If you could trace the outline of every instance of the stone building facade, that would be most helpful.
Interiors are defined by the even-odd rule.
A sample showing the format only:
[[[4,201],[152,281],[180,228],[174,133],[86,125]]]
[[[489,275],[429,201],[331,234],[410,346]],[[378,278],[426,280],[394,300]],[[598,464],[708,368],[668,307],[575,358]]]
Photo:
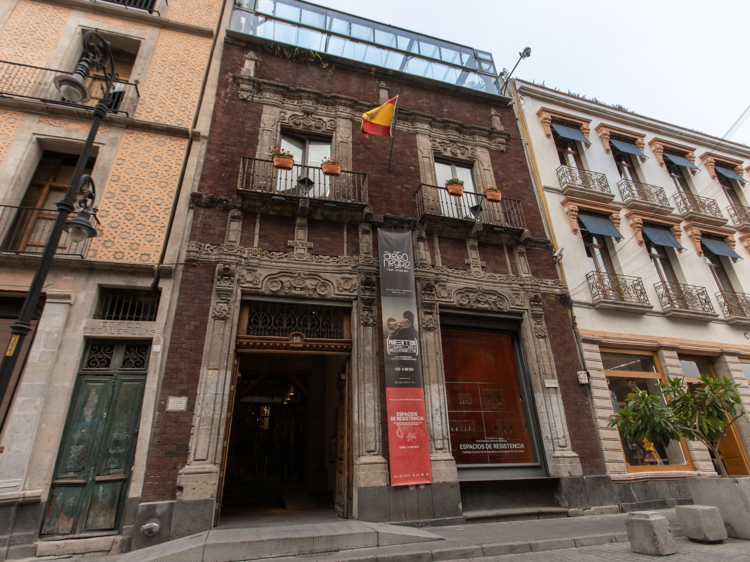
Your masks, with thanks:
[[[465,75],[456,82],[415,76],[405,64],[391,71],[385,62],[358,61],[354,50],[335,56],[327,49],[357,26],[382,31],[380,24],[298,2],[285,2],[297,8],[296,16],[258,13],[243,4],[234,8],[223,51],[212,121],[199,179],[190,195],[189,227],[178,269],[181,279],[170,345],[160,385],[137,521],[159,520],[159,534],[137,545],[152,544],[209,529],[236,507],[237,496],[256,500],[272,488],[298,484],[330,492],[339,515],[368,521],[457,522],[470,511],[582,507],[613,504],[588,389],[576,379],[581,363],[566,301],[567,292],[559,277],[511,100],[499,94],[497,84],[470,87]],[[411,231],[418,298],[418,315],[432,475],[432,484],[398,487],[390,486],[383,362],[385,313],[379,296],[378,229]],[[496,433],[523,434],[529,457],[521,463],[503,460],[467,462],[459,449],[460,433],[477,428],[458,414],[473,399],[449,386],[462,383],[461,361],[490,361],[470,371],[483,381],[494,376],[493,367],[513,373],[512,389],[496,390],[495,400],[521,412],[509,423],[501,412],[492,421]],[[366,138],[357,130],[363,113],[399,94],[400,108],[394,139]],[[269,153],[277,144],[297,152],[293,171],[274,170]],[[302,393],[306,416],[302,429],[290,421],[273,421],[282,404],[297,407]],[[441,184],[446,173],[468,178],[464,198],[447,197]],[[328,179],[320,174],[320,150],[342,163],[342,175]],[[313,17],[348,20],[346,33],[321,33]],[[412,41],[437,42],[445,54],[452,49],[480,56],[472,49],[398,30]],[[263,38],[269,25],[299,33],[285,45]],[[326,41],[313,49],[300,47],[304,30]],[[487,202],[481,187],[499,185],[503,201]],[[358,48],[376,49],[375,42],[358,38]],[[491,343],[506,342],[502,354]]]
[[[58,73],[72,72],[81,55],[83,34],[96,29],[112,46],[117,76],[111,110],[100,128],[87,167],[97,187],[98,235],[89,241],[74,245],[64,235],[44,288],[42,305],[2,409],[0,446],[0,559],[57,553],[116,552],[126,548],[144,482],[146,456],[156,410],[156,397],[168,345],[175,269],[189,193],[204,140],[199,109],[209,107],[212,94],[209,60],[218,54],[214,39],[224,10],[222,1],[155,0],[151,1],[8,0],[0,5],[0,252],[0,328],[5,347],[57,212],[54,203],[63,196],[91,125],[93,107],[101,93],[102,80],[93,74],[86,80],[94,100],[80,104],[66,103],[52,83]]]
[[[699,443],[672,444],[668,450],[624,443],[615,428],[607,427],[615,403],[621,408],[631,387],[652,389],[667,377],[682,377],[688,385],[696,383],[701,374],[730,378],[738,384],[745,409],[750,405],[750,354],[748,282],[749,277],[750,221],[746,180],[750,155],[746,146],[519,80],[514,83],[524,133],[531,147],[534,175],[549,213],[550,227],[557,248],[563,249],[560,263],[570,294],[590,378],[593,412],[608,474],[612,480],[618,502],[626,509],[653,508],[691,500],[684,478],[715,472],[709,451]],[[729,434],[721,448],[730,474],[750,474],[750,426],[743,418]]]

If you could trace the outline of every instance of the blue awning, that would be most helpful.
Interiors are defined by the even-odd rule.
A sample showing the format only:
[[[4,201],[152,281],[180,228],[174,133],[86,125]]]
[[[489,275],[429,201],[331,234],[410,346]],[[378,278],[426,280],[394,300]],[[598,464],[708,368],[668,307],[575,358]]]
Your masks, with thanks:
[[[648,157],[634,144],[629,142],[615,139],[610,139],[609,142],[619,150],[626,153],[644,157]]]
[[[647,226],[643,225],[642,230],[643,234],[647,236],[653,243],[657,245],[679,249],[684,249],[671,232],[665,229]]]
[[[569,139],[577,141],[588,144],[591,142],[585,137],[580,129],[556,123],[552,122],[551,125],[553,129],[557,132],[559,136]]]
[[[701,243],[708,249],[716,255],[734,258],[742,259],[740,255],[735,252],[725,241],[711,238],[702,238]]]
[[[617,238],[624,239],[624,236],[621,234],[610,220],[606,218],[593,216],[591,215],[579,214],[578,217],[590,233]]]
[[[729,179],[733,179],[740,182],[746,182],[746,180],[735,171],[731,169],[719,166],[715,166],[715,171],[725,177]]]
[[[663,153],[663,156],[667,158],[677,165],[683,167],[699,170],[700,169],[684,157],[667,153]]]

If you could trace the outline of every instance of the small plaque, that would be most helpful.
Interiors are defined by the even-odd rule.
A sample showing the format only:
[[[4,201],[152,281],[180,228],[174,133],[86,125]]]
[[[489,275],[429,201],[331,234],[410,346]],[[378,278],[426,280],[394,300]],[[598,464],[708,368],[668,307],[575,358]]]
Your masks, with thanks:
[[[186,411],[188,398],[185,396],[170,396],[168,399],[166,411]]]
[[[544,384],[545,382],[545,387],[550,388],[558,388],[559,384],[557,380],[553,379],[545,379]]]

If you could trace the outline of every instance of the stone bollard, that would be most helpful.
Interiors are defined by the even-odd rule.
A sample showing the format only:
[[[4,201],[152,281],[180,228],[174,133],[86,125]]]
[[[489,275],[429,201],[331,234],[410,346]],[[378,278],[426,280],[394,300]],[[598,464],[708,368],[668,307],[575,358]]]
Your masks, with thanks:
[[[720,512],[717,507],[709,506],[689,505],[687,506],[677,506],[675,509],[682,531],[685,537],[692,541],[706,543],[722,543],[727,537],[727,532]]]
[[[670,555],[677,552],[667,519],[656,512],[648,511],[631,512],[626,520],[626,528],[632,551],[638,553],[662,556]]]

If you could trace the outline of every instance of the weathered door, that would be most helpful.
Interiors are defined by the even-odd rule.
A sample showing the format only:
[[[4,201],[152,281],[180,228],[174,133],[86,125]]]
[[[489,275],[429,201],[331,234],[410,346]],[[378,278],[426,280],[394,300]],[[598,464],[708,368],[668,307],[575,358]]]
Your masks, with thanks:
[[[218,526],[220,522],[221,510],[221,506],[223,498],[223,493],[226,479],[229,444],[233,422],[233,415],[235,408],[235,402],[237,383],[239,368],[239,359],[235,356],[233,367],[232,377],[227,405],[227,414],[223,439],[223,447],[221,457],[221,462],[218,489],[216,499],[214,519],[214,526]]]
[[[342,517],[347,518],[351,517],[352,476],[351,471],[351,407],[350,362],[347,358],[344,380],[337,381],[337,386],[339,393],[339,402],[336,411],[336,471],[335,494],[335,511]]]
[[[41,535],[110,534],[118,531],[132,470],[150,347],[150,342],[92,342],[88,345],[75,387],[61,443]]]
[[[750,466],[736,425],[732,425],[723,440],[720,448],[720,452],[725,464],[728,474],[733,476],[742,475],[750,475]]]

